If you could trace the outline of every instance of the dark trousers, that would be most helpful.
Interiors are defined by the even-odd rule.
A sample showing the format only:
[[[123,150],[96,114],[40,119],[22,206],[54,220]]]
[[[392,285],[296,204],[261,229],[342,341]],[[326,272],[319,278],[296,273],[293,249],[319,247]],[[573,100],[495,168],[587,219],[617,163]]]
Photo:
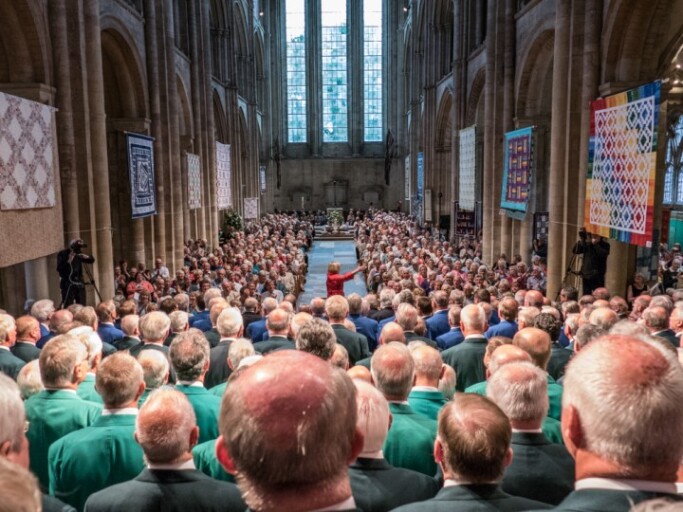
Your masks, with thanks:
[[[583,295],[591,295],[593,291],[597,288],[604,286],[604,275],[603,278],[596,277],[588,279],[583,277]]]
[[[85,284],[78,282],[71,282],[68,280],[60,279],[60,288],[62,300],[62,307],[65,308],[72,304],[77,303],[85,306],[86,293],[85,295]]]

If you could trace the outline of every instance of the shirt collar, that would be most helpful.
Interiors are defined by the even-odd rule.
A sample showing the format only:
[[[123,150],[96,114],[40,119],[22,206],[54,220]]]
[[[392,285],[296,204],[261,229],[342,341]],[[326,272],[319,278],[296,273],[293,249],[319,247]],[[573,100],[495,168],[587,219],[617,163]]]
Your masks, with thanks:
[[[333,505],[326,507],[313,510],[312,512],[321,512],[343,510],[350,510],[356,508],[356,504],[352,495],[344,500]]]
[[[178,381],[177,384],[186,386],[191,387],[203,387],[203,384],[199,381]]]
[[[512,432],[515,433],[533,433],[537,434],[542,433],[542,429],[541,428],[535,429],[520,429],[512,428]]]
[[[56,388],[45,388],[46,391],[61,391],[74,394],[74,395],[78,395],[77,394],[76,390],[72,389]]]
[[[359,458],[372,459],[382,459],[384,458],[382,449],[378,451],[374,452],[362,453],[357,457]]]
[[[132,415],[137,416],[138,414],[138,409],[133,407],[129,408],[117,409],[103,409],[101,415],[104,416]]]
[[[592,489],[601,489],[627,491],[632,491],[636,490],[640,491],[666,493],[671,494],[676,494],[676,486],[674,483],[666,482],[639,480],[599,478],[586,478],[577,481],[575,484],[575,490]]]
[[[10,351],[10,348],[4,345],[0,345],[0,349]]]
[[[458,481],[455,479],[446,479],[443,486],[444,488],[449,487],[451,487],[461,485],[468,485],[471,483],[469,482],[462,481]]]
[[[191,458],[186,461],[182,463],[172,464],[160,464],[148,463],[147,465],[148,469],[153,470],[178,470],[176,471],[185,470],[192,470],[196,469],[196,467],[193,459]]]
[[[413,386],[412,391],[438,391],[438,388],[430,386]]]

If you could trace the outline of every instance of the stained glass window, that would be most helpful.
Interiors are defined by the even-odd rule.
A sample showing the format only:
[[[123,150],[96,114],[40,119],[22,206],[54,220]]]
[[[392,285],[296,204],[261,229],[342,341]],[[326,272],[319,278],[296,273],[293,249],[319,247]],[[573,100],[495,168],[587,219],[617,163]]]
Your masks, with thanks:
[[[665,166],[664,203],[669,204],[683,205],[683,113],[669,126],[667,133],[667,145]]]
[[[369,142],[382,141],[383,134],[382,111],[382,0],[364,0],[364,64],[363,68],[364,82],[363,108],[364,114],[364,140]]]
[[[306,115],[307,107],[306,74],[305,17],[305,0],[286,0],[286,54],[287,84],[287,103],[288,143],[307,143],[307,119]]]
[[[322,118],[323,142],[348,142],[348,89],[347,66],[347,36],[348,32],[346,10],[346,2],[338,0],[321,0],[322,46]]]

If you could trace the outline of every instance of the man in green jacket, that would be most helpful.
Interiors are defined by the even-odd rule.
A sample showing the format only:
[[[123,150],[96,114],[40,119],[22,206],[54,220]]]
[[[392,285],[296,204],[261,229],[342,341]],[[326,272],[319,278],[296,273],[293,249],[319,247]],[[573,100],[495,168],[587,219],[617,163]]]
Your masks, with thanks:
[[[65,435],[90,425],[100,416],[102,409],[100,405],[82,400],[76,392],[78,386],[84,379],[88,369],[87,347],[78,338],[70,335],[62,335],[54,338],[42,349],[39,361],[41,377],[45,390],[29,398],[26,403],[26,415],[30,425],[27,434],[30,444],[30,468],[38,478],[41,485],[45,490],[49,488],[48,461],[48,450],[53,443]]]
[[[398,343],[379,346],[371,361],[371,369],[373,380],[377,388],[388,401],[393,420],[383,448],[384,456],[392,465],[414,470],[432,476],[436,473],[436,464],[432,455],[437,426],[437,422],[415,412],[407,400],[414,381],[414,362],[406,346]]]
[[[178,335],[171,344],[169,353],[172,366],[177,376],[176,389],[186,395],[194,409],[199,429],[199,443],[218,438],[218,420],[221,403],[221,398],[209,393],[203,384],[209,365],[210,346],[202,332],[196,329],[191,329]]]
[[[136,359],[142,368],[145,384],[145,390],[138,402],[138,407],[142,407],[145,402],[151,393],[168,383],[170,372],[170,367],[168,359],[163,353],[155,350],[146,350],[140,352]]]
[[[83,326],[72,330],[70,334],[76,335],[84,341],[88,350],[88,362],[89,368],[84,380],[79,385],[77,391],[78,396],[87,401],[102,404],[103,402],[102,398],[95,388],[96,374],[103,355],[103,344],[99,335],[91,327]]]
[[[419,414],[436,421],[438,420],[438,415],[441,409],[448,401],[445,397],[442,392],[438,390],[438,384],[445,371],[445,366],[438,350],[428,346],[421,346],[412,351],[412,357],[415,364],[415,383],[408,397],[408,402],[413,409]]]
[[[96,387],[103,399],[104,409],[101,416],[91,426],[71,433],[56,441],[50,448],[48,457],[50,480],[50,494],[82,511],[88,496],[106,487],[132,479],[144,468],[143,451],[134,436],[136,416],[138,412],[137,403],[145,388],[141,366],[133,357],[125,353],[117,353],[104,360],[97,374]]]

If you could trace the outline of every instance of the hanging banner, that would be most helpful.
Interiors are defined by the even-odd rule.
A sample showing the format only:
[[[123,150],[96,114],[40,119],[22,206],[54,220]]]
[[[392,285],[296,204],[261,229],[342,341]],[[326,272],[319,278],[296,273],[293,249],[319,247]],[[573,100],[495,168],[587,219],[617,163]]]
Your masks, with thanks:
[[[53,107],[0,92],[0,208],[7,210],[46,208],[55,206],[54,147],[55,140]]]
[[[421,225],[424,218],[423,214],[424,186],[424,152],[418,152],[417,155],[416,165],[417,169],[416,185],[415,204],[414,209],[412,210],[417,219],[419,224]]]
[[[424,218],[425,222],[432,222],[432,190],[427,188],[424,192]]]
[[[131,197],[132,218],[141,218],[156,214],[156,195],[153,138],[145,135],[130,133],[126,133],[126,137]]]
[[[533,165],[533,126],[506,133],[505,138],[504,172],[501,196],[501,208],[515,212],[526,214],[530,195]]]
[[[660,82],[658,81],[625,92],[596,100],[591,105],[591,128],[589,146],[589,159],[586,186],[585,225],[586,231],[627,243],[648,247],[652,244],[653,230],[654,204],[660,98]]]
[[[252,198],[244,198],[244,220],[253,219],[259,219],[259,203],[258,198],[254,197]]]
[[[218,210],[228,209],[232,207],[231,172],[231,160],[230,145],[221,143],[216,140],[216,177],[217,183],[216,194],[217,206]]]
[[[475,210],[476,181],[476,155],[477,151],[476,144],[476,127],[472,126],[459,131],[459,162],[460,166],[459,173],[459,208],[465,210]]]
[[[409,201],[411,197],[411,159],[410,155],[405,157],[404,178],[405,176],[405,192],[404,196],[405,200]]]
[[[267,189],[266,186],[266,166],[262,164],[259,168],[259,174],[260,188],[261,194],[265,194]]]
[[[188,188],[188,208],[191,210],[201,208],[201,167],[199,155],[187,153]]]

